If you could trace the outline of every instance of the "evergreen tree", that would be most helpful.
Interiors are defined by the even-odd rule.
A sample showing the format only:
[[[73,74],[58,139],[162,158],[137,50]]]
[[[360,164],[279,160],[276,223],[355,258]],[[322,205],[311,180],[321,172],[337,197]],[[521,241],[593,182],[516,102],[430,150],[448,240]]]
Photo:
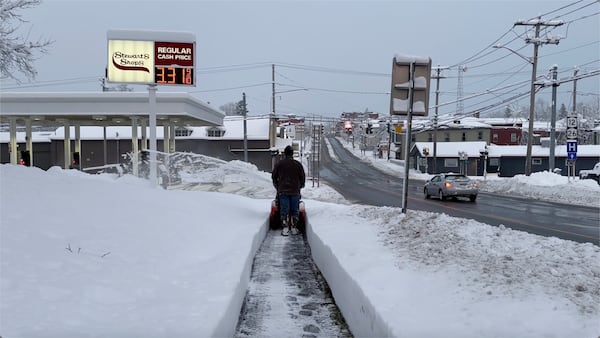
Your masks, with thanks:
[[[562,103],[559,109],[559,113],[558,115],[559,119],[563,119],[567,117],[568,113],[565,105],[566,104]]]

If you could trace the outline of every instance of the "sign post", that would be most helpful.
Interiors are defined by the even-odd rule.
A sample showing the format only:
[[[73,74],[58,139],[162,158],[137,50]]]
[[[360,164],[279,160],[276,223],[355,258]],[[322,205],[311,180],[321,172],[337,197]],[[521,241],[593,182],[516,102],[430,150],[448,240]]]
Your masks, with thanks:
[[[429,90],[429,86],[431,74],[431,58],[405,55],[395,55],[393,59],[391,88],[390,103],[390,115],[406,115],[406,134],[404,148],[404,163],[405,167],[403,187],[402,213],[406,214],[407,210],[408,187],[409,179],[410,156],[409,155],[411,141],[412,115],[427,116],[428,110]]]
[[[576,115],[570,114],[567,118],[567,124],[566,135],[567,141],[566,145],[567,149],[567,165],[568,171],[567,175],[570,181],[571,175],[575,180],[575,165],[577,157],[578,130],[578,120]]]

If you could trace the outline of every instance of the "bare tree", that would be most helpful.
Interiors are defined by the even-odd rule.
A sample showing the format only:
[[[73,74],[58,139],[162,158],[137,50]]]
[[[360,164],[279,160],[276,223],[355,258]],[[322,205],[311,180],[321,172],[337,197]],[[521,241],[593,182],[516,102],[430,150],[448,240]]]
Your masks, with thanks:
[[[11,78],[19,82],[18,73],[24,74],[27,79],[34,79],[37,74],[34,64],[35,58],[35,52],[39,52],[46,53],[48,47],[54,42],[44,39],[39,39],[32,41],[17,35],[17,31],[20,25],[26,22],[18,12],[22,10],[36,6],[40,4],[42,0],[0,0],[0,76],[3,78]]]
[[[219,107],[219,109],[226,113],[227,116],[238,115],[240,115],[239,110],[239,106],[241,101],[239,102],[230,102],[223,105]]]

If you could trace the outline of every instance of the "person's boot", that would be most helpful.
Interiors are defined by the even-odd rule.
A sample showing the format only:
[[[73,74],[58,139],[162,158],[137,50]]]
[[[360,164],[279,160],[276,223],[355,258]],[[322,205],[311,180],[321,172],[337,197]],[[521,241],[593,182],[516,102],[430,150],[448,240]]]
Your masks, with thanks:
[[[299,234],[299,230],[297,227],[298,221],[298,217],[296,216],[292,216],[291,219],[291,232],[294,236],[295,235]]]
[[[281,235],[284,236],[288,236],[290,231],[288,222],[287,217],[282,220],[282,230]]]

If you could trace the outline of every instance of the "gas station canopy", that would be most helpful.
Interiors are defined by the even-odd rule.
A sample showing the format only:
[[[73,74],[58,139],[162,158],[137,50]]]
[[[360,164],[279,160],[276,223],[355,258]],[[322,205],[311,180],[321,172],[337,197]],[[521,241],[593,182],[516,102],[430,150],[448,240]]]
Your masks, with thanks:
[[[67,120],[70,125],[92,126],[119,125],[129,125],[132,118],[147,118],[149,113],[149,94],[142,92],[49,92],[43,93],[5,92],[0,94],[0,123],[7,123],[11,120],[25,120],[29,119],[34,125],[63,125]],[[211,126],[222,125],[224,113],[193,97],[187,93],[164,92],[156,94],[156,106],[157,126],[163,126],[173,124],[183,126]]]

